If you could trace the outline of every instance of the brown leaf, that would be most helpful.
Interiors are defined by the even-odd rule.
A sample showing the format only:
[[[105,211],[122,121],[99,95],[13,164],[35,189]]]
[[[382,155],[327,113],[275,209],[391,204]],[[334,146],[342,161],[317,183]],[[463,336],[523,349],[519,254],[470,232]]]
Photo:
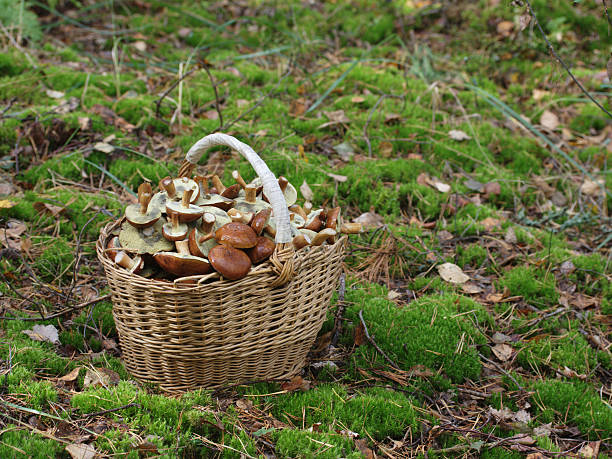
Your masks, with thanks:
[[[505,243],[506,242],[510,244],[516,244],[518,241],[516,234],[513,228],[512,227],[508,227],[504,236]]]
[[[534,453],[531,453],[526,456],[526,459],[548,459],[542,453],[538,452]]]
[[[74,443],[68,445],[65,449],[70,455],[72,459],[93,459],[98,453],[93,446],[87,444],[81,443]]]
[[[447,282],[455,284],[462,284],[468,281],[471,278],[465,274],[460,267],[452,263],[443,263],[445,264],[438,265],[437,269],[441,278]]]
[[[281,389],[285,391],[291,392],[296,390],[307,391],[310,389],[310,381],[304,379],[299,375],[294,377],[289,381],[281,384]]]
[[[501,22],[497,24],[497,33],[504,37],[508,37],[511,35],[514,28],[514,23],[510,21],[501,21]]]
[[[358,96],[354,96],[351,98],[351,102],[356,103],[363,103],[365,100],[366,99],[362,96],[360,96],[356,95]]]
[[[318,127],[321,129],[332,125],[349,123],[350,119],[345,114],[344,110],[336,110],[338,111],[327,112],[323,112],[327,118],[330,120]]]
[[[71,372],[59,378],[58,377],[58,381],[71,382],[75,381],[77,379],[79,372],[82,367],[79,366],[71,371]]]
[[[401,119],[401,115],[400,115],[396,113],[388,113],[385,115],[385,119],[384,123],[388,125],[398,123]]]
[[[559,119],[557,115],[549,110],[545,110],[542,114],[540,118],[540,124],[544,127],[552,131],[556,129],[559,125]]]
[[[510,346],[504,343],[505,344],[497,344],[491,348],[493,352],[500,361],[504,362],[510,359],[513,353],[513,348]]]
[[[535,438],[534,440],[531,436],[524,434],[517,434],[512,437],[511,436],[509,440],[521,445],[532,445],[536,443]]]
[[[577,378],[582,380],[586,380],[587,376],[586,374],[579,374],[575,371],[571,369],[566,366],[565,365],[561,371],[563,375],[569,378]]]
[[[385,158],[389,158],[391,155],[393,151],[393,144],[390,142],[386,141],[382,141],[379,145],[379,150],[381,157]]]
[[[366,343],[367,339],[365,334],[365,330],[362,323],[361,322],[356,326],[354,334],[354,345],[356,346],[360,346]]]
[[[39,201],[33,203],[33,207],[41,214],[50,214],[55,217],[66,212],[66,208],[64,207],[54,205]]]
[[[531,21],[531,16],[527,13],[525,13],[520,16],[519,17],[519,30],[522,31],[529,25]]]
[[[5,200],[0,200],[0,209],[9,209],[15,206],[18,203],[9,200],[3,199]]]
[[[576,268],[572,262],[571,260],[566,260],[568,261],[565,261],[560,265],[559,270],[561,274],[566,275],[570,274],[574,272]]]
[[[367,446],[367,440],[365,439],[356,439],[354,440],[355,444],[359,450],[366,459],[375,459],[375,455],[373,451]]]
[[[490,232],[494,229],[500,228],[501,222],[499,219],[497,219],[490,217],[488,217],[484,219],[479,223],[485,228],[485,230]]]
[[[105,368],[102,367],[98,368],[88,369],[85,375],[84,382],[84,387],[97,386],[101,386],[105,387],[115,385],[119,383],[120,379],[119,375],[112,370]]]
[[[210,109],[212,110],[208,110],[202,113],[202,117],[211,120],[215,120],[219,119],[219,115],[217,111],[218,110]]]
[[[58,331],[54,325],[34,325],[31,330],[23,330],[22,332],[27,335],[33,340],[38,341],[49,342],[53,344],[59,344],[59,338]]]
[[[291,101],[289,111],[289,115],[293,117],[297,117],[302,116],[306,112],[307,108],[307,103],[305,98],[299,98]]]
[[[253,405],[252,401],[243,399],[238,399],[235,403],[238,408],[242,410],[248,411],[249,409],[253,407]]]
[[[307,182],[304,180],[302,184],[299,188],[300,191],[305,200],[310,201],[314,200],[313,199],[313,193]]]
[[[491,195],[499,195],[501,192],[501,187],[499,183],[497,182],[489,182],[484,185],[483,190],[485,197],[487,197]]]
[[[158,455],[159,453],[158,449],[156,445],[150,441],[144,441],[137,446],[137,450],[139,451],[139,455],[141,456],[151,454]]]
[[[507,343],[512,341],[511,337],[499,332],[495,332],[491,338],[494,343],[499,344]]]
[[[416,180],[417,183],[421,185],[428,186],[429,182],[429,178],[427,173],[423,172],[419,174]]]
[[[362,214],[353,220],[353,222],[362,224],[364,229],[378,228],[383,226],[384,222],[383,217],[372,210]]]
[[[601,443],[601,439],[597,441],[592,441],[583,446],[579,451],[580,455],[586,458],[598,458]]]
[[[481,287],[473,283],[469,282],[462,285],[462,291],[468,294],[475,294],[480,293],[484,290]]]

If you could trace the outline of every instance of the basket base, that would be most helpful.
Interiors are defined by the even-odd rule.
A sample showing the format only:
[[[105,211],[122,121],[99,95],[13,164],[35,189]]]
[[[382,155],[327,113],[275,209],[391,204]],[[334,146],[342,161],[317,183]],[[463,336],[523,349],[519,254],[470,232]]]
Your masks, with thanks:
[[[234,356],[226,355],[221,358],[203,358],[190,360],[169,358],[166,354],[151,352],[150,348],[146,348],[140,343],[120,338],[124,363],[127,369],[137,380],[156,384],[164,391],[170,393],[179,393],[200,388],[214,389],[233,384],[276,379],[288,379],[300,372],[304,365],[312,342],[298,342],[278,347],[272,347],[264,351],[245,356]]]

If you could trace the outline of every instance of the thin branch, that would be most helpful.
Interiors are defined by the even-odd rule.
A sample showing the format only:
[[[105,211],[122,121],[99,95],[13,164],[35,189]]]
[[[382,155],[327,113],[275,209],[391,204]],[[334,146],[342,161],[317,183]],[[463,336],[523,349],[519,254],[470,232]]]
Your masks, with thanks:
[[[136,403],[133,402],[122,406],[110,409],[100,411],[91,413],[84,414],[83,417],[87,418],[101,415],[114,412],[133,407],[140,407],[140,404]]]
[[[384,351],[379,347],[369,333],[362,314],[362,310],[359,311],[359,316],[361,323],[364,328],[365,335],[368,340],[375,348],[385,359],[394,369],[400,370],[400,367],[386,355]]]
[[[222,113],[220,107],[220,100],[217,89],[217,85],[214,80],[209,68],[208,64],[206,62],[202,62],[202,65],[209,78],[212,87],[214,91],[215,97],[215,107],[219,117],[219,131],[223,126],[223,118]]]
[[[602,1],[604,8],[605,15],[610,26],[612,26],[612,21],[608,12],[608,10],[606,0],[602,0]]]
[[[175,89],[178,84],[197,70],[198,69],[194,67],[194,68],[184,74],[179,78],[165,91],[161,95],[156,104],[156,109],[155,114],[156,118],[160,118],[160,110],[162,101],[166,98],[171,91]]]
[[[383,101],[386,96],[385,94],[381,95],[372,108],[369,113],[364,127],[364,138],[367,144],[368,148],[368,157],[371,158],[372,156],[372,149],[370,140],[367,132],[371,119],[379,104]]]
[[[340,278],[340,284],[338,296],[337,307],[334,324],[334,331],[332,336],[331,345],[336,346],[337,342],[342,331],[342,321],[346,305],[344,302],[346,287],[346,277],[343,272]]]
[[[0,316],[0,320],[9,320],[32,321],[42,321],[47,320],[58,317],[77,310],[82,309],[96,303],[107,300],[111,298],[111,294],[107,294],[73,306],[71,306],[63,309],[57,312],[47,316],[41,315],[41,317],[24,317]],[[27,300],[32,301],[24,297],[21,297]]]
[[[574,82],[589,99],[598,107],[605,113],[612,118],[612,114],[607,110],[590,94],[573,74],[568,66],[557,53],[548,39],[545,32],[539,22],[537,18],[529,0],[524,0],[527,5],[530,13],[535,23],[543,37],[547,45],[549,50],[558,61],[564,68]]]

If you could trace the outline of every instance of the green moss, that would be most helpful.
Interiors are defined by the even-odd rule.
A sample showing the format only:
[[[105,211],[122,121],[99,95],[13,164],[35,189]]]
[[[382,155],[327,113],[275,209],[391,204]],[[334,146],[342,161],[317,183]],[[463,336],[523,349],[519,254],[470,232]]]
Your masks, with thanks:
[[[272,433],[271,435],[275,442],[275,448],[278,454],[282,457],[286,457],[310,459],[318,458],[325,459],[334,459],[340,457],[354,459],[363,457],[355,448],[354,444],[350,439],[345,436],[331,433],[323,433],[300,430],[288,429],[283,429]]]
[[[385,292],[371,293],[361,289],[347,291],[346,299],[351,305],[346,312],[346,317],[355,324],[359,323],[358,311],[362,309],[364,319],[372,335],[376,336],[376,341],[389,357],[407,371],[415,365],[423,365],[435,372],[439,370],[455,382],[460,382],[466,378],[477,379],[480,374],[481,367],[476,346],[485,344],[486,340],[471,321],[476,320],[483,325],[492,323],[492,319],[482,306],[474,301],[465,297],[453,294],[427,295],[402,307],[386,299]],[[365,345],[358,348],[356,355],[365,362],[385,362],[370,345]]]
[[[579,332],[575,331],[570,331],[561,336],[541,336],[524,343],[517,357],[518,361],[524,368],[529,369],[537,368],[541,371],[550,368],[562,371],[565,366],[579,374],[587,374],[594,369],[597,363],[597,352],[591,348],[589,344]]]
[[[487,258],[488,251],[485,248],[478,244],[473,244],[466,246],[457,246],[457,262],[459,267],[465,268],[466,266],[470,266],[476,268],[482,265],[482,264]]]
[[[484,449],[482,452],[480,457],[483,459],[520,459],[524,457],[524,456],[517,452],[508,450],[501,447],[496,447],[489,449]]]
[[[570,128],[583,134],[590,134],[592,130],[598,131],[604,128],[608,122],[607,114],[604,113],[597,107],[591,104],[585,104],[582,108],[577,116],[573,117],[570,123]]]
[[[315,423],[321,423],[325,426],[322,431],[337,429],[347,429],[357,432],[364,437],[369,435],[378,440],[382,440],[387,436],[395,436],[402,435],[410,426],[415,432],[419,430],[416,411],[413,406],[411,399],[400,393],[378,388],[365,389],[349,397],[344,387],[339,385],[323,385],[303,393],[294,393],[277,397],[274,401],[273,411],[278,418],[292,422],[304,419],[305,425],[311,426]]]
[[[19,394],[19,398],[23,399],[27,405],[28,408],[44,411],[48,409],[48,405],[50,401],[54,402],[57,401],[58,395],[53,385],[47,381],[24,381],[16,388],[12,388],[11,392]]]
[[[117,159],[109,166],[109,172],[114,175],[134,190],[144,181],[143,177],[151,181],[153,185],[157,184],[162,178],[168,175],[175,175],[179,165],[172,164],[152,163],[144,160],[136,161],[138,160]]]
[[[41,278],[50,282],[59,279],[71,277],[73,273],[69,270],[74,262],[74,248],[64,239],[60,237],[41,236],[33,238],[33,242],[44,246],[45,248],[32,264],[33,269],[39,274]]]
[[[535,394],[532,395],[533,405],[537,407],[539,414],[538,421],[544,423],[550,422],[569,423],[576,426],[590,438],[602,438],[607,436],[612,429],[612,411],[609,406],[601,400],[598,393],[585,382],[567,382],[559,380],[538,381],[531,387]]]
[[[547,306],[555,304],[558,300],[559,295],[555,287],[555,280],[552,274],[536,268],[519,266],[505,273],[499,282],[500,287],[507,288],[512,296],[516,295],[521,296],[529,303],[541,308]]]
[[[44,459],[54,457],[58,457],[64,449],[64,445],[51,439],[48,439],[39,434],[30,432],[27,428],[10,425],[6,425],[0,434],[0,457],[8,458],[21,457],[27,457],[37,459]]]

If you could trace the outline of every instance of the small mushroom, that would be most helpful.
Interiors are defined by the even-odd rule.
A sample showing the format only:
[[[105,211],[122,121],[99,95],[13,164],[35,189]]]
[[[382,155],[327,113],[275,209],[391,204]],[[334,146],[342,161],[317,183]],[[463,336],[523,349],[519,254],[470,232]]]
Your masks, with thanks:
[[[237,183],[242,189],[246,189],[247,185],[246,183],[240,174],[239,171],[235,170],[232,171],[232,176]]]
[[[206,213],[210,213],[214,215],[215,219],[213,230],[217,230],[222,226],[232,221],[227,212],[217,207],[211,206],[203,206],[202,209]]]
[[[296,204],[292,204],[294,205],[289,206],[289,210],[294,213],[300,215],[305,221],[308,218],[306,213],[302,207]]]
[[[199,205],[190,204],[190,199],[195,190],[191,189],[187,189],[183,192],[181,201],[169,201],[166,205],[166,211],[169,216],[178,215],[178,218],[181,223],[186,223],[194,221],[201,217],[204,212]]]
[[[282,176],[278,178],[278,183],[280,188],[283,193],[284,197],[288,208],[297,202],[297,191],[295,188],[285,177]],[[249,185],[249,186],[258,188],[262,186],[261,180],[257,176]],[[267,197],[263,195],[263,199],[267,202],[269,201]]]
[[[149,206],[152,196],[152,189],[149,183],[145,182],[140,185],[138,189],[138,198],[139,204],[128,205],[125,210],[125,216],[127,221],[133,226],[137,228],[145,228],[153,225],[161,216],[161,211],[158,207]]]
[[[251,213],[241,212],[238,210],[234,208],[230,209],[229,209],[227,213],[231,220],[235,222],[240,222],[249,225],[253,218],[253,214]]]
[[[168,176],[164,178],[160,181],[160,188],[164,189],[171,200],[181,200],[185,191],[188,190],[192,190],[192,194],[190,196],[190,204],[196,201],[199,195],[199,186],[195,181],[187,177],[182,177],[174,179]]]
[[[218,245],[209,250],[209,260],[213,268],[226,279],[233,280],[237,280],[245,277],[250,270],[252,263],[248,255],[244,252],[228,245]]]
[[[222,194],[225,190],[226,188],[218,176],[219,175],[214,174],[211,178],[213,185],[215,188],[218,194]]]
[[[202,221],[199,228],[193,228],[189,233],[188,244],[189,242],[189,250],[192,255],[200,257],[207,257],[209,250],[217,244],[216,240],[214,238],[213,228],[216,220],[214,215],[210,213],[205,213],[202,218]]]
[[[272,214],[272,209],[263,209],[254,216],[251,221],[250,224],[251,227],[259,237],[262,233],[270,218],[271,212]]]
[[[257,237],[255,233],[251,227],[245,224],[238,222],[232,222],[224,225],[215,232],[215,238],[220,244],[229,245],[236,248],[250,248],[256,245]]]
[[[257,264],[266,260],[271,256],[274,251],[275,247],[275,243],[271,240],[263,236],[259,236],[257,239],[256,245],[246,251],[247,254],[253,264]]]
[[[207,177],[200,175],[193,177],[193,180],[197,183],[198,187],[198,194],[199,192],[197,199],[210,193],[209,192]]]
[[[162,226],[162,233],[165,238],[170,241],[175,241],[183,239],[187,236],[187,234],[189,227],[184,223],[180,223],[178,214],[175,213],[170,215],[170,221]]]
[[[142,229],[137,229],[127,222],[122,225],[119,235],[119,244],[126,250],[140,254],[153,254],[162,251],[172,250],[174,244],[163,237],[162,228],[166,221],[162,216],[153,226]]]
[[[329,228],[325,228],[315,235],[311,242],[312,247],[313,246],[318,246],[322,245],[327,239],[329,242],[329,238],[331,238],[335,237],[336,233],[335,229]]]
[[[238,210],[243,213],[249,213],[254,215],[260,211],[267,208],[271,208],[271,205],[260,199],[256,199],[256,187],[248,186],[245,190],[245,194],[244,198],[239,198],[234,201],[234,207]]]
[[[301,233],[300,233],[293,238],[292,243],[296,251],[299,250],[304,247],[309,245],[311,242],[310,238],[305,234]]]
[[[109,258],[114,261],[116,256],[118,252],[122,248],[118,236],[115,236],[109,240],[106,247],[106,253]]]
[[[362,232],[363,230],[363,225],[360,223],[342,223],[341,227],[340,232],[344,234],[357,234]]]
[[[190,254],[188,241],[183,240],[175,242],[178,253],[172,252],[160,252],[154,255],[154,259],[162,269],[169,273],[180,277],[206,274],[212,271],[212,267],[208,260]]]
[[[340,213],[341,207],[335,207],[335,208],[328,210],[326,214],[326,223],[325,227],[333,229],[337,232],[341,226]],[[335,241],[335,234],[328,239],[328,243],[333,244]]]
[[[144,260],[138,256],[133,259],[123,251],[119,251],[116,255],[114,260],[116,264],[123,267],[133,274],[138,274],[144,267]]]
[[[324,226],[324,224],[320,217],[323,211],[324,210],[320,209],[309,213],[306,220],[305,224],[303,228],[316,232],[320,231]]]

